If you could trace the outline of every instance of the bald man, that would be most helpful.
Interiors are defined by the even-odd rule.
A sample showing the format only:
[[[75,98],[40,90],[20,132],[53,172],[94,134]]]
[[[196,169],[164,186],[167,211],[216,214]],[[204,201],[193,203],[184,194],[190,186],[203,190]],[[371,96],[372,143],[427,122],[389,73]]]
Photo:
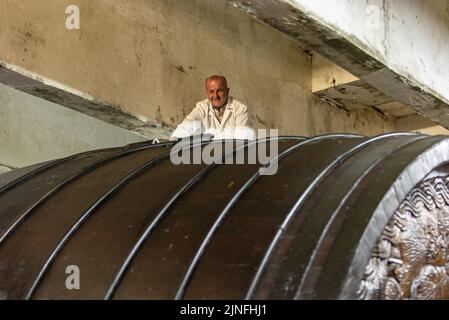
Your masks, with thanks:
[[[209,77],[205,81],[205,91],[207,98],[197,103],[195,107],[182,123],[177,126],[170,139],[174,140],[188,136],[199,134],[210,134],[214,135],[214,139],[255,139],[255,132],[250,127],[248,116],[247,107],[243,104],[229,95],[229,90],[225,76],[214,75]]]

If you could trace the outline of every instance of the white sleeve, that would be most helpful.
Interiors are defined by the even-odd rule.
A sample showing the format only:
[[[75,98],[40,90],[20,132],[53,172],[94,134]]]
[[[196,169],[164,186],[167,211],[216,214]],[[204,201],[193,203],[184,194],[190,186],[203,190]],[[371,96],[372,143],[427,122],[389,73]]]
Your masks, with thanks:
[[[256,139],[256,135],[255,130],[250,127],[250,123],[248,114],[247,107],[246,105],[241,104],[239,109],[237,113],[236,114],[236,126],[234,130],[234,139],[243,139],[252,140]]]
[[[194,135],[201,134],[202,125],[201,108],[197,105],[183,121],[181,124],[179,124],[172,134],[170,138],[178,137],[176,138],[181,138]]]

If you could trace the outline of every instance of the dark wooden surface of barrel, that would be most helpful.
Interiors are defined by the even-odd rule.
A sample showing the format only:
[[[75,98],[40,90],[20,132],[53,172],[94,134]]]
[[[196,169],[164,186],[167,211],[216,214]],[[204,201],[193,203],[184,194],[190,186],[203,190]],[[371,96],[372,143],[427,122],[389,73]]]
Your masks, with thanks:
[[[277,137],[279,157],[278,169],[275,175],[260,175],[260,164],[172,164],[169,153],[175,142],[156,144],[145,142],[122,147],[88,152],[9,173],[0,178],[0,297],[10,299],[351,299],[359,298],[358,291],[367,265],[377,241],[396,210],[414,187],[434,172],[443,172],[449,158],[449,139],[444,136],[427,136],[410,133],[394,133],[370,138],[354,135],[333,134],[309,138],[295,137]],[[80,271],[80,289],[70,290],[66,287],[66,267],[76,265]]]

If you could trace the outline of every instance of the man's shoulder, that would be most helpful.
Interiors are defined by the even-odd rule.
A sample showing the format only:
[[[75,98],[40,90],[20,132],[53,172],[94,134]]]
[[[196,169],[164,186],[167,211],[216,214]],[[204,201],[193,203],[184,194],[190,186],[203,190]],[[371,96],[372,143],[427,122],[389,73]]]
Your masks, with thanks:
[[[196,108],[199,108],[203,110],[207,110],[208,108],[208,99],[203,99],[205,100],[198,101],[196,104]]]
[[[247,106],[245,104],[238,100],[233,97],[230,97],[230,102],[234,108],[234,109],[239,110],[237,109],[242,109],[246,110],[247,108]]]

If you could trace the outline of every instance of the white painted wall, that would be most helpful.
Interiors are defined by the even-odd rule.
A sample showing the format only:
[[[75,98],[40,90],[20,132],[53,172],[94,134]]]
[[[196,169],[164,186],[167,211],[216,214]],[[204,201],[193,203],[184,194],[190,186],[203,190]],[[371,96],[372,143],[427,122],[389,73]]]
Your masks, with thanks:
[[[145,140],[147,139],[137,134],[90,117],[83,114],[5,86],[0,85],[0,172],[9,170],[6,166],[17,168],[52,159],[64,157],[73,154],[94,149],[125,145],[131,143]]]
[[[445,0],[365,0],[288,0],[289,3],[338,32],[359,47],[375,57],[395,72],[413,81],[422,88],[426,89],[443,100],[449,103],[449,65],[447,61],[449,56],[449,1]]]

